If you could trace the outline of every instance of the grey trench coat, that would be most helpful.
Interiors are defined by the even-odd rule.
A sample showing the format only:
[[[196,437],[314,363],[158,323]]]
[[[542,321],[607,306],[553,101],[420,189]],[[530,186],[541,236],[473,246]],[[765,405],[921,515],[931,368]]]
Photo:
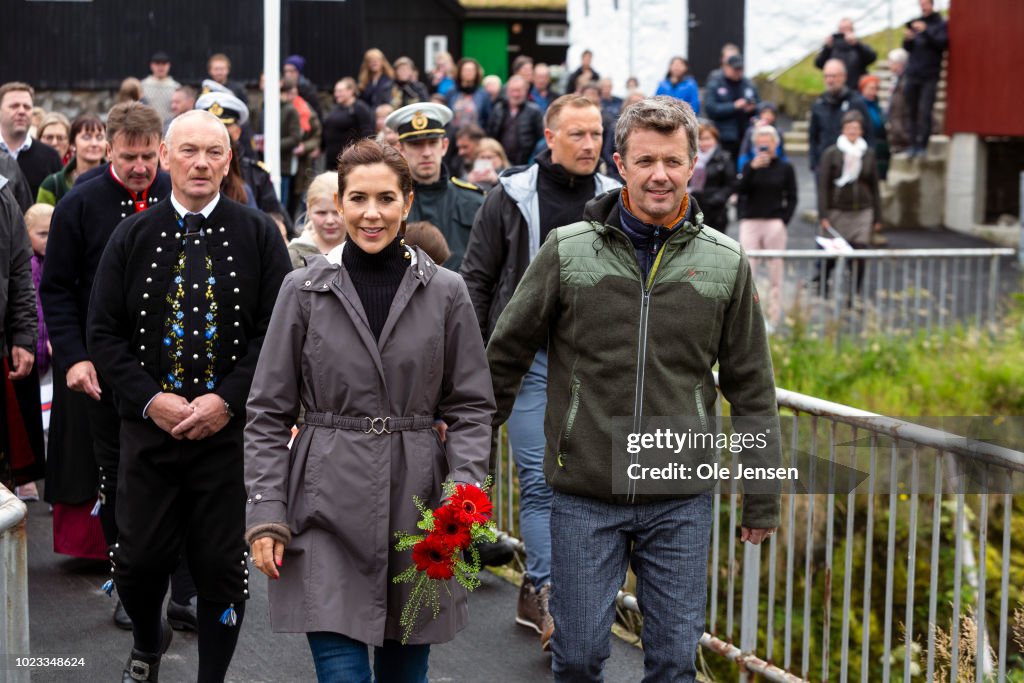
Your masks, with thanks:
[[[391,579],[412,564],[411,552],[394,552],[394,531],[415,532],[419,515],[412,500],[415,494],[435,508],[440,502],[445,479],[479,484],[487,474],[494,400],[482,339],[466,286],[457,274],[437,267],[419,248],[411,249],[410,265],[395,296],[379,342],[375,342],[352,281],[340,261],[342,247],[284,278],[248,399],[245,435],[245,478],[248,495],[246,528],[281,523],[291,530],[278,580],[268,582],[272,629],[278,632],[333,631],[373,645],[401,637],[399,617],[413,584],[395,585]],[[301,403],[308,413],[323,412],[353,418],[441,417],[448,425],[446,445],[431,427],[386,433],[303,424],[290,450],[286,446]],[[453,579],[441,591],[441,612],[435,621],[425,609],[409,643],[439,643],[451,640],[468,621],[467,594]]]

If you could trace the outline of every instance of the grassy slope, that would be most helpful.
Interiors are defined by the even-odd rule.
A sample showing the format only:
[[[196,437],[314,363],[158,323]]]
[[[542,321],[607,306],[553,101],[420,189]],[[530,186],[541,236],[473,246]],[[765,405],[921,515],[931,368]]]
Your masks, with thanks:
[[[818,94],[824,90],[824,84],[820,70],[813,64],[818,52],[814,51],[792,67],[788,69],[779,76],[777,83],[784,88],[807,94]],[[898,27],[861,37],[861,40],[873,48],[878,53],[879,61],[884,61],[889,50],[902,46],[903,32],[903,26]]]

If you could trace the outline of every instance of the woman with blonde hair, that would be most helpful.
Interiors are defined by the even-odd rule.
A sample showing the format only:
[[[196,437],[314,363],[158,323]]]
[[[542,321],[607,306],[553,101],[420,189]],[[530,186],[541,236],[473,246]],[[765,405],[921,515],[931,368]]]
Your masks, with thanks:
[[[331,171],[318,175],[311,183],[306,194],[306,209],[303,232],[289,243],[288,250],[291,261],[294,268],[305,267],[305,257],[328,253],[345,240],[345,226],[335,203],[335,196],[338,185],[337,172]]]
[[[39,141],[53,148],[60,154],[63,163],[67,164],[73,154],[70,150],[71,142],[70,130],[71,126],[69,119],[64,115],[58,112],[50,112],[45,115],[40,122],[38,130],[38,137]]]
[[[365,52],[358,76],[359,98],[373,108],[377,107],[378,105],[391,102],[391,91],[394,83],[395,73],[393,68],[379,48],[371,48]]]

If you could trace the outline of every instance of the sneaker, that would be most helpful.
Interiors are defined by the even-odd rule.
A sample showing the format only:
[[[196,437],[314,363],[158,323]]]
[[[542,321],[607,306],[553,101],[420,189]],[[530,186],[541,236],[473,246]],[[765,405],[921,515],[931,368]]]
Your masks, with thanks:
[[[15,495],[21,500],[26,502],[37,501],[40,499],[37,487],[33,481],[15,488]]]
[[[518,600],[516,623],[534,629],[542,638],[542,649],[547,649],[549,640],[554,629],[554,625],[548,609],[548,601],[550,590],[550,584],[543,585],[538,592],[532,582],[524,576]]]

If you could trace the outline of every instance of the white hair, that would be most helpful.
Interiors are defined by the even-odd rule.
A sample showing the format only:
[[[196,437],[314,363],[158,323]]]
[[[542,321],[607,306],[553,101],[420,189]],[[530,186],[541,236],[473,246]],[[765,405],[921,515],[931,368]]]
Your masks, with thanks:
[[[758,136],[764,135],[769,136],[773,139],[775,147],[777,147],[780,141],[778,132],[774,126],[765,125],[755,127],[752,133],[751,139],[755,141]]]
[[[226,145],[230,149],[232,145],[227,128],[220,119],[208,111],[200,109],[195,109],[183,113],[173,119],[169,125],[164,138],[164,142],[168,147],[172,147],[172,140],[176,128],[180,122],[193,119],[202,119],[219,124],[224,133]]]
[[[891,63],[896,63],[905,64],[910,56],[904,48],[897,48],[892,50],[888,54],[888,61]]]

